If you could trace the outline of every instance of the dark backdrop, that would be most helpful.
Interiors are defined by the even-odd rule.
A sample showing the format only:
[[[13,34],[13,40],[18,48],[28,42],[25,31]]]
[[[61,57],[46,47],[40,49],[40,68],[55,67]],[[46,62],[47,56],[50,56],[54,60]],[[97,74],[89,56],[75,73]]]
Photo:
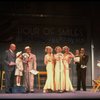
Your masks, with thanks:
[[[91,63],[91,41],[92,39],[94,44],[95,64],[95,78],[100,75],[99,74],[99,70],[100,70],[96,65],[98,59],[100,59],[99,55],[99,48],[100,50],[99,43],[100,34],[99,36],[100,29],[99,31],[100,22],[100,18],[99,20],[100,14],[99,15],[100,6],[100,2],[87,1],[78,2],[80,1],[66,2],[42,2],[22,1],[0,1],[0,62],[3,69],[3,67],[2,63],[3,59],[4,51],[8,48],[10,43],[16,43],[17,47],[17,51],[24,51],[24,47],[28,45],[32,47],[32,52],[37,55],[37,59],[38,67],[37,65],[38,70],[45,70],[45,67],[43,62],[45,51],[44,53],[44,49],[46,45],[50,45],[54,48],[58,45],[62,47],[65,45],[69,46],[71,51],[74,53],[76,49],[81,49],[79,48],[84,47],[89,57],[87,72],[87,86],[91,86],[92,78],[91,70],[92,72]],[[74,64],[72,62],[71,67],[72,69],[70,74],[73,85],[76,86],[76,68]]]

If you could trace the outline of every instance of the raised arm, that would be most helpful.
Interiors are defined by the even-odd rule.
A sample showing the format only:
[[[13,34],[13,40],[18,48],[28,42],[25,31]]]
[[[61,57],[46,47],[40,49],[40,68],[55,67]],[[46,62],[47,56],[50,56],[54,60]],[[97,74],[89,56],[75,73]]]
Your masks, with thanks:
[[[72,52],[68,52],[70,53],[70,58],[74,58],[75,56]]]

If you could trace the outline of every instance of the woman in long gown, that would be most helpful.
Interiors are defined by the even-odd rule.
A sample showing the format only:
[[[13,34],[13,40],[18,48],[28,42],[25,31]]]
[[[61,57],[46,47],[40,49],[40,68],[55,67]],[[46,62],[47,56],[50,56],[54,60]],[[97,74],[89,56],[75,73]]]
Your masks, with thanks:
[[[74,58],[74,55],[70,52],[68,47],[66,46],[63,47],[64,54],[63,63],[64,63],[65,71],[65,90],[68,91],[74,91],[70,78],[69,73],[69,68],[70,70],[69,66],[71,59]]]
[[[46,65],[47,75],[47,79],[44,87],[43,90],[44,93],[49,92],[49,90],[54,91],[54,58],[52,52],[53,51],[52,47],[48,46],[46,46],[45,51],[46,53],[47,51],[47,53],[44,58],[44,64]]]
[[[62,48],[59,46],[58,45],[55,49],[56,53],[54,56],[55,62],[55,90],[58,92],[63,92],[65,89],[65,75],[64,70],[63,57]]]

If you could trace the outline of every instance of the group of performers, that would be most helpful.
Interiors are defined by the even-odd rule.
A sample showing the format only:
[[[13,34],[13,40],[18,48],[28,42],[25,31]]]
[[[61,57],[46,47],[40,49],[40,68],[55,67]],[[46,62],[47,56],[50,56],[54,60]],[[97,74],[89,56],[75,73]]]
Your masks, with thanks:
[[[44,88],[43,92],[48,92],[48,90],[52,89],[50,90],[59,92],[68,91],[74,91],[72,84],[70,80],[69,73],[69,65],[71,58],[74,58],[74,55],[70,52],[68,47],[66,46],[65,45],[62,49],[60,46],[58,46],[55,48],[56,54],[53,54],[52,52],[53,50],[51,46],[46,46],[45,50],[47,54],[46,54],[44,58],[44,62],[46,66],[47,74],[47,78]],[[64,51],[64,54],[61,52]]]
[[[44,55],[44,64],[46,65],[47,77],[45,84],[43,88],[43,92],[45,93],[50,92],[55,92],[74,91],[74,89],[71,82],[69,74],[70,72],[69,64],[73,58],[76,65],[77,75],[77,90],[80,90],[81,86],[81,82],[82,82],[82,86],[84,91],[86,91],[86,72],[87,66],[86,66],[88,61],[88,57],[85,53],[85,52],[84,48],[81,48],[81,50],[76,50],[76,54],[75,55],[71,52],[69,47],[65,46],[61,48],[60,46],[55,47],[56,54],[53,54],[53,48],[50,46],[46,46],[45,49],[46,55]],[[26,92],[30,92],[33,93],[34,91],[34,75],[31,73],[29,72],[33,69],[36,70],[37,68],[37,66],[36,55],[32,54],[31,49],[31,47],[27,46],[25,48],[25,52],[23,53],[20,51],[15,54],[16,46],[15,44],[10,44],[9,50],[6,50],[4,58],[5,71],[6,81],[6,93],[11,93],[11,89],[14,85],[14,76],[16,76],[16,86],[21,86],[21,77],[24,76],[23,83],[23,84],[25,88]]]
[[[14,80],[16,75],[16,86],[21,86],[21,77],[24,76],[23,79],[23,84],[25,88],[26,93],[27,92],[31,92],[32,94],[34,91],[34,75],[31,73],[29,72],[33,69],[36,70],[37,65],[36,58],[36,57],[33,53],[32,55],[31,48],[28,46],[25,47],[25,51],[23,54],[21,51],[16,53],[16,55],[14,51],[16,50],[16,46],[15,44],[11,44],[9,48],[9,50],[6,50],[4,58],[4,62],[5,76],[6,81],[5,82],[6,88],[5,92],[7,93],[11,93],[12,91],[12,87],[14,87]]]

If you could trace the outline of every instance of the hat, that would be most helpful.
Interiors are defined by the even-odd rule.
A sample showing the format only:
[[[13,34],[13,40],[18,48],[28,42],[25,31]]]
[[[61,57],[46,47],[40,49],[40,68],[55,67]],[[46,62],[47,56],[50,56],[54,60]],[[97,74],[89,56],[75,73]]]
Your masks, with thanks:
[[[47,52],[47,49],[51,49],[51,53],[53,50],[51,46],[46,46],[45,48],[45,52]]]
[[[81,51],[85,51],[85,49],[83,48],[81,48]]]
[[[21,55],[25,58],[29,57],[29,54],[28,53],[24,53]]]
[[[69,47],[68,46],[64,46],[63,49],[64,50],[69,49]]]
[[[25,48],[26,51],[26,49],[30,49],[29,45],[28,47],[27,45]]]
[[[22,54],[22,51],[16,53],[16,57],[17,57]]]
[[[56,46],[55,49],[55,51],[58,49],[62,50],[63,49],[59,46]]]

